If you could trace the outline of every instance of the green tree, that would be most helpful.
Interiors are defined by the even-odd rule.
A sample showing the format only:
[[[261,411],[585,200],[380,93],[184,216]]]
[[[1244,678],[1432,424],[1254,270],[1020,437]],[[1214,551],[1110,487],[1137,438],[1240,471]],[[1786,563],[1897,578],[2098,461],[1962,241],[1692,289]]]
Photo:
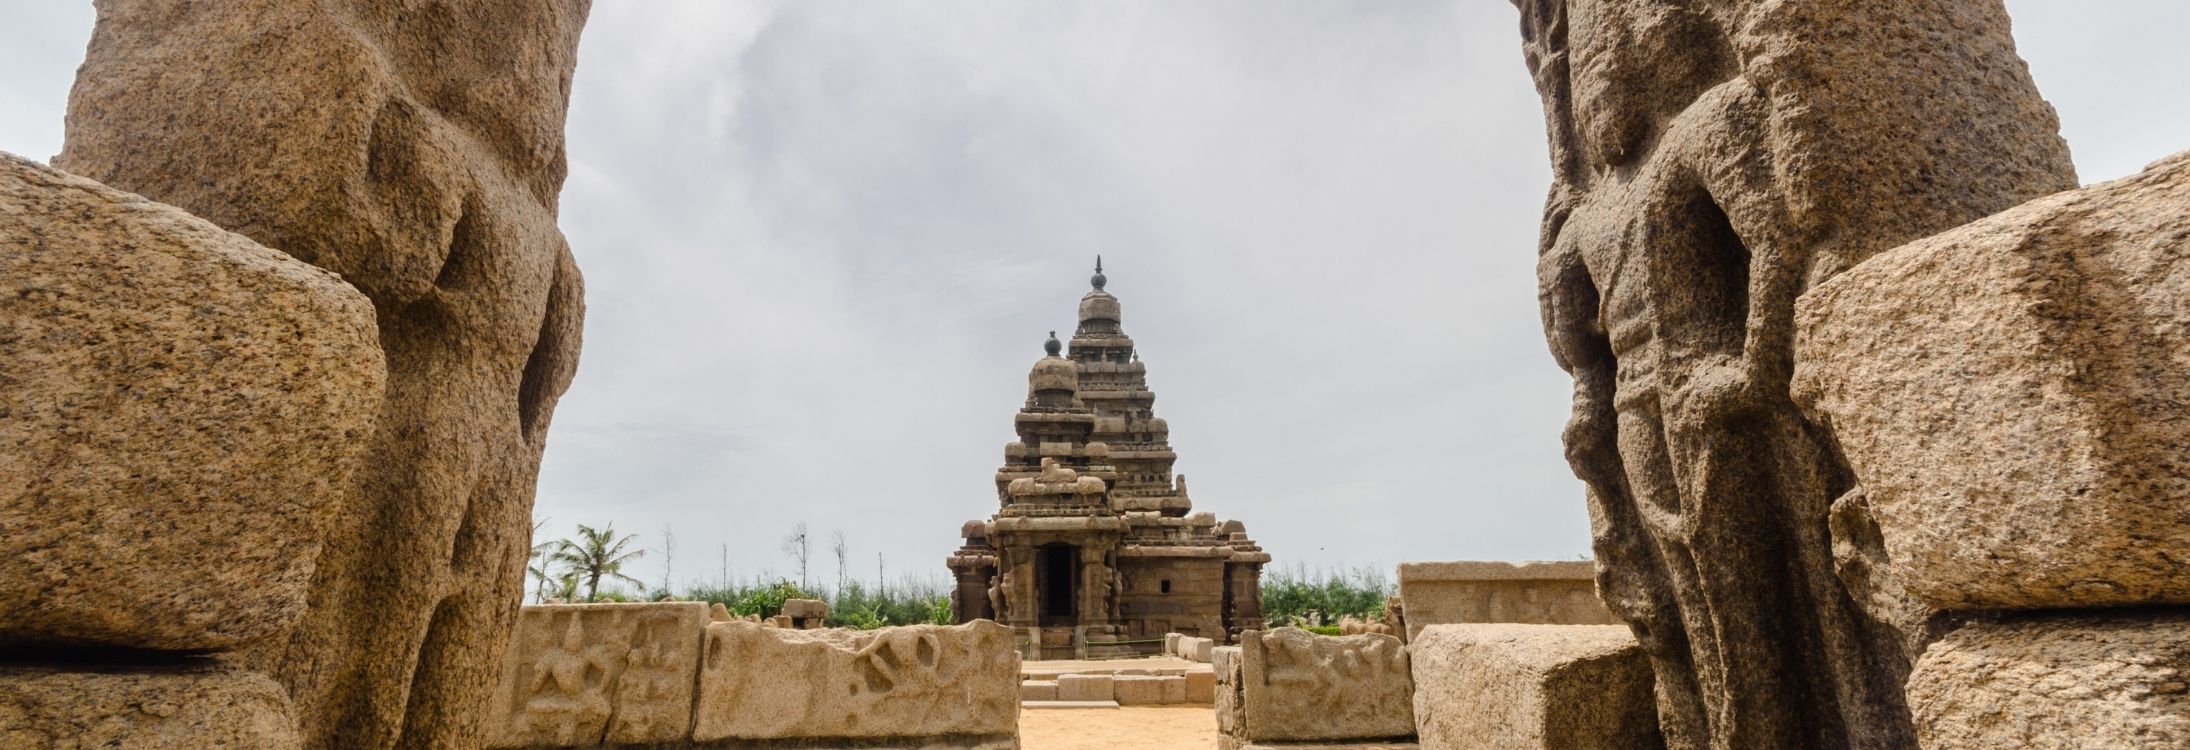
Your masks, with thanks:
[[[559,541],[547,558],[550,563],[562,565],[574,582],[583,581],[587,601],[599,601],[599,584],[603,578],[630,583],[643,588],[644,583],[622,572],[625,563],[643,556],[646,551],[639,549],[626,550],[636,538],[635,534],[616,537],[611,523],[599,529],[581,524],[577,526],[578,538]]]

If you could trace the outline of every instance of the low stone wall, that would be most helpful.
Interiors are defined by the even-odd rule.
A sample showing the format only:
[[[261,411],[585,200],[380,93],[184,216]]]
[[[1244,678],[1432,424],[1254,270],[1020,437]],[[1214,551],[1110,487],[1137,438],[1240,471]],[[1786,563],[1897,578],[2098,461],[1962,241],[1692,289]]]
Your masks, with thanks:
[[[1655,704],[1653,674],[1646,655],[1625,625],[1457,624],[1430,626],[1408,645],[1415,684],[1413,703],[1422,748],[1440,750],[1599,750],[1650,750],[1663,747]]]
[[[1492,623],[1601,625],[1622,624],[1595,594],[1594,563],[1586,561],[1558,562],[1412,562],[1399,565],[1399,584],[1408,641],[1428,626],[1437,624]]]
[[[658,603],[525,606],[491,715],[490,748],[563,748],[626,744],[705,748],[959,748],[1001,750],[1016,747],[1019,667],[1009,628],[985,620],[958,626],[911,626],[870,631],[785,629],[747,621],[712,621],[703,603]]]
[[[1410,743],[1414,734],[1413,685],[1407,649],[1397,638],[1385,635],[1319,636],[1292,627],[1269,632],[1247,631],[1241,635],[1241,645],[1213,649],[1220,747],[1243,748],[1265,743],[1312,743],[1355,745],[1363,743]]]

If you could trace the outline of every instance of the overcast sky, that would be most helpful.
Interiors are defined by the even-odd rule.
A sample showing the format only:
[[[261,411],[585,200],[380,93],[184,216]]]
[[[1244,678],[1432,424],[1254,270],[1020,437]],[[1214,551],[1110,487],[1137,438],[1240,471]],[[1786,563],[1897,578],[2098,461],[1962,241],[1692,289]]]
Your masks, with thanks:
[[[1588,553],[1586,512],[1558,445],[1569,386],[1541,342],[1533,272],[1538,213],[1548,179],[1540,109],[1518,50],[1516,12],[1504,0],[971,2],[597,0],[584,38],[569,124],[570,168],[560,217],[586,275],[588,313],[583,364],[554,421],[537,506],[553,534],[610,522],[656,551],[633,572],[658,582],[664,529],[673,529],[677,585],[730,575],[796,574],[778,544],[802,520],[815,538],[814,580],[835,580],[827,536],[844,531],[857,578],[941,573],[962,522],[996,510],[992,478],[1046,332],[1068,334],[1095,255],[1101,253],[1200,509],[1243,521],[1280,565],[1356,566],[1439,559],[1572,559]],[[2190,144],[2189,4],[2178,0],[2010,0],[2022,52],[2056,108],[2086,182],[2120,177]],[[90,31],[89,3],[0,1],[0,149],[44,160],[59,149],[66,91]]]

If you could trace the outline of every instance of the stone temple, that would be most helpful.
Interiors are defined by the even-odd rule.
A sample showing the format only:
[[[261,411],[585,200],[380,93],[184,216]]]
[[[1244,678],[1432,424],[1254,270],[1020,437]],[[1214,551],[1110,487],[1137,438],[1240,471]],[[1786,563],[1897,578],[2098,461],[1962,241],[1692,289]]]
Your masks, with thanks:
[[[958,623],[989,618],[1013,627],[1030,658],[1079,658],[1160,652],[1167,632],[1233,641],[1241,631],[1262,629],[1259,578],[1270,556],[1249,539],[1242,524],[1193,511],[1184,475],[1174,475],[1166,421],[1153,415],[1154,398],[1132,340],[1121,328],[1121,303],[1108,293],[1099,258],[1091,289],[1080,301],[1078,327],[1067,348],[1052,334],[1030,374],[1028,396],[1014,423],[1019,439],[1005,446],[1005,463],[995,476],[1001,511],[987,520],[963,525],[964,545],[948,559],[956,584],[951,603]]]

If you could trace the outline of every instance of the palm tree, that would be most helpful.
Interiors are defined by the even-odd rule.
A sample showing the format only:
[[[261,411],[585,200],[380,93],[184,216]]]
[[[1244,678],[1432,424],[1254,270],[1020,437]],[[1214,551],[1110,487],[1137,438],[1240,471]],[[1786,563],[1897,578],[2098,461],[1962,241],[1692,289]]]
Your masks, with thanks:
[[[544,603],[548,597],[548,588],[551,583],[556,582],[558,577],[552,573],[549,554],[561,544],[568,543],[558,540],[552,540],[532,545],[526,571],[528,576],[538,580],[534,593],[536,603]],[[550,520],[545,518],[534,521],[530,539],[539,539],[541,529]]]
[[[623,566],[627,561],[644,556],[645,550],[625,550],[637,535],[625,535],[619,539],[614,533],[612,524],[597,529],[581,524],[577,526],[578,536],[576,540],[560,540],[546,558],[549,563],[562,565],[574,584],[581,578],[586,585],[586,601],[597,601],[599,584],[603,578],[623,581],[642,587],[644,583],[621,572]]]

